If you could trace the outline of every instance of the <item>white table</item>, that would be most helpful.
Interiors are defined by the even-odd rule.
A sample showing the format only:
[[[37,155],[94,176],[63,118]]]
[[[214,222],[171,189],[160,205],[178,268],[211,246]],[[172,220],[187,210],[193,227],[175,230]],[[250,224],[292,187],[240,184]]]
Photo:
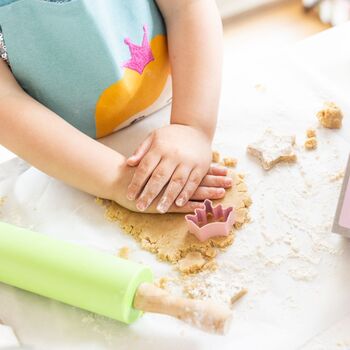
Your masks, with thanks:
[[[349,321],[350,307],[350,241],[329,233],[342,181],[334,178],[344,167],[350,148],[350,23],[307,40],[293,48],[261,59],[253,58],[243,66],[239,74],[230,70],[230,59],[234,53],[226,51],[221,113],[215,146],[223,154],[239,157],[238,170],[247,174],[247,181],[254,203],[251,209],[252,222],[237,233],[236,242],[219,257],[219,269],[210,277],[217,285],[224,284],[228,289],[243,284],[250,292],[235,308],[235,317],[229,334],[224,337],[205,334],[179,322],[163,316],[146,315],[131,327],[4,285],[0,285],[0,318],[15,329],[22,342],[38,349],[192,349],[328,349],[343,350],[350,347]],[[142,251],[132,239],[103,218],[103,210],[95,204],[92,197],[74,190],[15,160],[0,167],[0,196],[6,195],[7,199],[0,211],[0,218],[66,240],[114,253],[125,244],[132,249],[131,259],[152,265],[156,276],[176,275],[169,264],[158,262],[152,254]],[[299,163],[292,165],[280,165],[266,174],[245,152],[246,145],[258,137],[268,127],[297,134]],[[339,131],[318,129],[319,148],[315,151],[305,152],[302,147],[307,127],[317,126],[315,114],[327,100],[338,103],[345,113],[344,127]],[[107,139],[106,143],[128,154],[148,131],[167,120],[170,111],[166,110]],[[214,288],[210,290],[212,297],[223,298],[218,290]],[[1,153],[3,159],[9,155]]]

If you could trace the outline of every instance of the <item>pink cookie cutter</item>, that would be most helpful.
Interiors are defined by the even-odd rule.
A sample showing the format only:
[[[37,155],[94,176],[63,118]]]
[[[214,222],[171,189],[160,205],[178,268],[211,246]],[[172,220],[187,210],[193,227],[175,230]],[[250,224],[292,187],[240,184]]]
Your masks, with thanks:
[[[185,219],[188,225],[189,232],[195,235],[202,242],[210,238],[220,236],[228,236],[235,221],[234,215],[234,211],[233,207],[223,208],[222,203],[214,207],[212,202],[208,199],[204,201],[204,208],[195,209],[195,214],[190,214],[185,216]],[[208,218],[212,218],[210,222],[208,222]]]

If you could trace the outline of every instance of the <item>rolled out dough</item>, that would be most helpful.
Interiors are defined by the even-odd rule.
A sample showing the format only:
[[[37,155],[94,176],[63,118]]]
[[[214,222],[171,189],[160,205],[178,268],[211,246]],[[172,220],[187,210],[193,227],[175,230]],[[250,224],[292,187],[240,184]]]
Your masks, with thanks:
[[[175,264],[178,269],[184,273],[195,273],[208,268],[212,268],[215,263],[214,259],[217,254],[217,248],[222,249],[232,244],[234,237],[234,231],[245,223],[249,221],[248,208],[251,204],[251,200],[244,182],[244,176],[239,174],[231,174],[233,179],[233,187],[227,191],[225,198],[221,202],[226,206],[233,206],[235,209],[236,220],[235,227],[227,237],[216,237],[204,242],[200,242],[196,237],[188,232],[186,223],[184,218],[184,214],[145,214],[132,212],[120,206],[116,203],[108,200],[98,200],[106,209],[105,215],[107,219],[118,222],[122,229],[133,236],[136,240],[140,242],[141,247],[157,255],[160,260],[167,261]]]

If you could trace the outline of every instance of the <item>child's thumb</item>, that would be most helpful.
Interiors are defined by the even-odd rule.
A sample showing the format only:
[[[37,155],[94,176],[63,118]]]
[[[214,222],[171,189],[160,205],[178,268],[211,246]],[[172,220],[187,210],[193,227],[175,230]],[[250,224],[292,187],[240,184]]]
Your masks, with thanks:
[[[130,166],[137,166],[140,162],[142,158],[143,158],[150,148],[152,143],[152,135],[150,135],[141,143],[133,154],[133,155],[128,158],[127,160],[127,164]]]

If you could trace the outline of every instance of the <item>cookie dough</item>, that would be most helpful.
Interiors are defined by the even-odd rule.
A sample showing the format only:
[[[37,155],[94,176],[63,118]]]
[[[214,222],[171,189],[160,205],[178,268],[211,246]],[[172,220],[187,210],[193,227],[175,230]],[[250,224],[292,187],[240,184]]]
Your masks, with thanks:
[[[282,135],[278,134],[271,129],[267,129],[260,140],[254,143],[250,144],[247,148],[247,152],[260,160],[262,167],[266,170],[270,169],[280,162],[296,162],[296,155],[294,150],[295,140],[295,136],[291,135]]]
[[[206,260],[205,260],[200,252],[189,252],[184,258],[179,260],[178,263],[178,267],[181,272],[186,274],[195,273],[201,270],[206,263]]]
[[[338,129],[342,127],[342,123],[343,115],[341,110],[335,103],[331,102],[326,102],[324,105],[324,109],[323,109],[317,113],[317,117],[322,125],[326,128],[334,129]]]
[[[316,137],[311,137],[309,138],[305,141],[304,146],[306,150],[313,150],[317,148],[317,141]]]
[[[236,221],[231,233],[226,237],[216,237],[201,243],[196,237],[188,232],[187,225],[184,219],[184,214],[145,214],[132,212],[120,206],[116,203],[108,200],[103,200],[102,203],[106,209],[105,215],[109,220],[118,222],[121,228],[140,242],[141,247],[157,255],[159,259],[173,263],[178,269],[182,269],[184,273],[194,273],[209,268],[213,268],[213,262],[218,251],[232,244],[235,230],[240,227],[245,223],[249,221],[248,208],[251,204],[251,200],[244,182],[244,176],[239,174],[231,174],[233,178],[233,187],[228,191],[222,202],[224,206],[233,206],[235,209]]]
[[[217,163],[219,163],[221,158],[220,153],[217,151],[213,151],[212,154],[212,162]]]

